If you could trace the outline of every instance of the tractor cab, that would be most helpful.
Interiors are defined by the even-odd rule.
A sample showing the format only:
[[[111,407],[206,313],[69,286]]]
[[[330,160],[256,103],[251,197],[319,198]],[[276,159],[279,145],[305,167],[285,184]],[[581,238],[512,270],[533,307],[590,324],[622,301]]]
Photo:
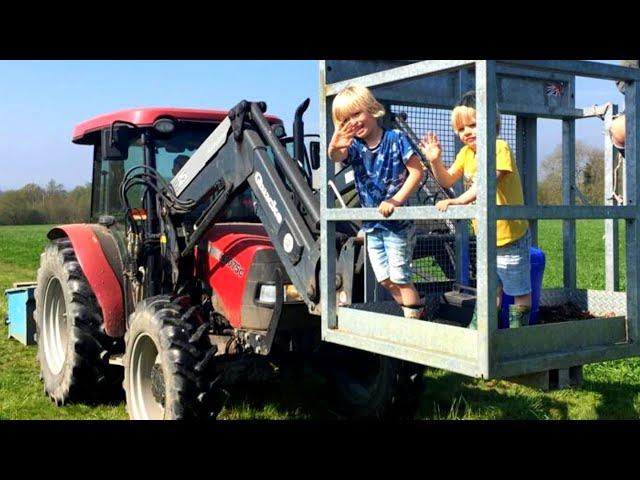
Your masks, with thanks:
[[[96,117],[79,124],[73,132],[73,143],[93,146],[93,160],[91,214],[91,222],[97,222],[101,220],[123,224],[125,212],[123,208],[121,185],[126,173],[132,169],[143,171],[145,164],[159,172],[158,184],[159,188],[171,181],[191,156],[227,115],[227,111],[166,108],[143,108],[123,110]],[[259,222],[254,210],[249,189],[245,187],[235,195],[222,219],[255,223]],[[147,205],[145,186],[140,184],[129,186],[128,206],[134,220],[146,219]],[[293,138],[286,136],[285,129],[280,119],[269,115],[268,119],[277,136],[281,137],[288,150],[293,152]],[[305,148],[301,168],[311,176],[309,157]],[[199,214],[195,210],[192,215]]]

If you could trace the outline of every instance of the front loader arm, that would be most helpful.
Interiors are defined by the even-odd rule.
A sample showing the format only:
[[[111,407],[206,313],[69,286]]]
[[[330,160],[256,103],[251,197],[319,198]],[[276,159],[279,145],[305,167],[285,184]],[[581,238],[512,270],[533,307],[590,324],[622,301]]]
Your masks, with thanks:
[[[194,154],[172,181],[171,186],[181,204],[190,202],[196,206],[210,200],[208,207],[189,233],[182,256],[186,256],[197,244],[225,207],[228,198],[246,181],[252,190],[256,201],[256,212],[290,278],[312,313],[319,313],[319,293],[318,283],[320,250],[317,230],[313,228],[319,221],[319,204],[295,162],[273,133],[263,113],[266,108],[264,104],[243,101],[231,110],[228,118],[224,120]],[[297,208],[295,198],[304,206],[304,214]],[[180,213],[167,204],[165,209],[176,215]]]

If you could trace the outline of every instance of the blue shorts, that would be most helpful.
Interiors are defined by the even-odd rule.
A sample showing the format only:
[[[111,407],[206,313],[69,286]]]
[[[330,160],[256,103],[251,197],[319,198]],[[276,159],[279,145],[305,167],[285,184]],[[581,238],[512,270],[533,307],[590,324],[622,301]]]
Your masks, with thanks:
[[[397,284],[407,284],[411,283],[411,273],[412,275],[411,263],[415,242],[415,225],[411,225],[410,227],[398,233],[396,233],[383,229],[375,228],[373,232],[367,233],[367,249],[368,255],[378,283],[388,279]]]
[[[505,293],[513,297],[525,295],[531,292],[531,270],[530,257],[531,235],[528,229],[527,232],[519,239],[502,247],[497,247],[497,266],[498,282],[502,286]]]

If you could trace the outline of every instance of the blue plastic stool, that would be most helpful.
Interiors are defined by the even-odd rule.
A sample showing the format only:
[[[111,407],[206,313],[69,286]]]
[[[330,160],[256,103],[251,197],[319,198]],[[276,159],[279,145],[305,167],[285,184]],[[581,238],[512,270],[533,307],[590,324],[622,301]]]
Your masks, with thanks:
[[[8,324],[8,337],[12,337],[26,345],[32,345],[36,343],[34,335],[36,330],[35,323],[33,316],[35,305],[34,295],[36,284],[31,282],[22,282],[14,284],[14,288],[5,290],[5,294],[7,302],[7,310],[8,314],[5,322]]]

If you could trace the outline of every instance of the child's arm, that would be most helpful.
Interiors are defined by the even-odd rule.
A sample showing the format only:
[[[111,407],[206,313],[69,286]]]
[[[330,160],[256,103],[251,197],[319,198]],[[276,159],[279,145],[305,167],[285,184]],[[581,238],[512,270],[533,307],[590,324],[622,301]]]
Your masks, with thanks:
[[[441,211],[446,211],[449,205],[465,205],[471,203],[476,200],[477,196],[477,190],[475,181],[472,186],[466,191],[458,197],[452,199],[448,199],[442,200],[436,203],[436,208]],[[503,177],[512,172],[497,170],[496,173],[497,180],[499,180]]]
[[[395,207],[402,206],[410,196],[419,186],[423,178],[424,172],[419,158],[414,154],[407,160],[406,167],[408,171],[408,176],[400,190],[392,197],[382,202],[381,203],[378,208],[379,212],[385,217],[389,217],[393,212]]]
[[[348,149],[352,142],[355,134],[355,125],[347,121],[343,121],[334,132],[328,148],[328,155],[331,160],[335,162],[343,162],[348,156]]]
[[[477,196],[477,191],[475,182],[470,188],[458,197],[451,199],[445,199],[437,202],[435,206],[438,210],[443,212],[447,210],[449,205],[465,205],[470,203],[476,200]]]
[[[448,188],[454,185],[462,176],[463,172],[460,170],[451,167],[447,170],[441,160],[441,152],[442,150],[437,136],[429,131],[422,139],[421,145],[423,153],[429,162],[434,176],[438,183],[444,188]]]

